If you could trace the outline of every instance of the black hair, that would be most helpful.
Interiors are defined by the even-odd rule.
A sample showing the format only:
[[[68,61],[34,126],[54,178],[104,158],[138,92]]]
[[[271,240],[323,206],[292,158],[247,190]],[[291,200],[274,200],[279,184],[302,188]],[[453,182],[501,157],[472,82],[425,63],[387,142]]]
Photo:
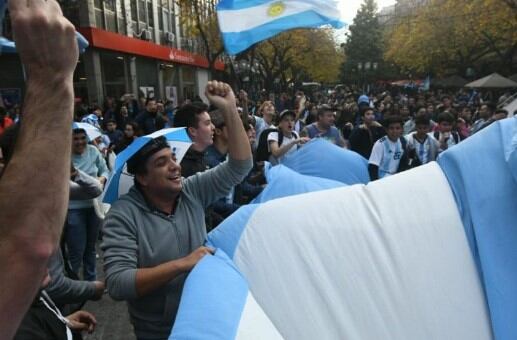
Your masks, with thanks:
[[[282,121],[284,117],[289,116],[293,117],[294,120],[296,117],[296,113],[294,111],[286,109],[287,110],[282,111],[278,116],[278,120],[277,124],[278,124]]]
[[[127,171],[131,174],[135,175],[142,174],[146,174],[146,163],[149,158],[157,152],[165,148],[171,148],[164,136],[160,136],[147,142],[146,144],[127,161]]]
[[[386,129],[389,128],[390,125],[399,123],[402,127],[403,123],[403,119],[401,116],[395,115],[390,115],[392,116],[388,116],[384,121],[384,124],[383,124]]]
[[[372,111],[374,114],[375,112],[376,111],[372,108],[368,106],[369,107],[364,108],[363,113],[362,111],[361,116],[363,116],[367,113],[365,112]]]
[[[322,104],[318,109],[317,115],[318,117],[323,116],[325,112],[330,112],[334,111],[332,107],[326,104]]]
[[[215,128],[222,129],[225,125],[224,117],[221,112],[221,111],[217,109],[215,110],[214,110],[209,113],[212,123],[213,124]]]
[[[415,125],[425,125],[429,126],[430,124],[430,118],[426,115],[417,115],[415,118]]]
[[[105,121],[105,125],[110,124],[108,123],[112,123],[117,124],[116,120],[112,118],[109,119]]]
[[[146,98],[145,106],[146,106],[150,103],[148,102],[155,101],[157,104],[157,102],[156,98],[152,97],[147,97],[149,98]]]
[[[72,133],[73,135],[78,134],[85,134],[85,135],[87,134],[85,129],[81,128],[74,128],[72,131]]]
[[[204,112],[207,112],[208,106],[201,102],[193,102],[195,103],[185,105],[181,107],[176,111],[174,119],[174,127],[187,127],[187,129],[191,127],[196,128],[198,127],[199,119],[198,115]]]
[[[440,113],[437,118],[437,123],[446,122],[453,124],[455,122],[455,118],[454,117],[450,112],[445,111],[441,113]]]
[[[481,106],[485,105],[486,105],[486,106],[490,113],[493,113],[495,111],[496,107],[493,103],[489,102],[484,104]]]

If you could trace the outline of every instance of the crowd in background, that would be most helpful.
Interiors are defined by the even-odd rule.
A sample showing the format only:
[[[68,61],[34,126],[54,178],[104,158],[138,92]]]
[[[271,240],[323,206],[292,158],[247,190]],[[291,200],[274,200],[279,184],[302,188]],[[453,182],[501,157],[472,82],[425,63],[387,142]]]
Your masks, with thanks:
[[[507,94],[494,101],[486,100],[486,93],[462,90],[455,92],[406,90],[398,88],[378,87],[366,94],[354,87],[341,87],[330,91],[296,92],[277,95],[256,94],[257,100],[249,100],[247,92],[239,91],[237,101],[239,115],[254,156],[253,168],[241,183],[233,187],[228,194],[210,205],[205,211],[205,225],[209,232],[241,206],[249,203],[265,188],[264,160],[274,165],[281,164],[283,159],[314,138],[322,138],[342,148],[356,152],[368,161],[370,178],[374,180],[436,160],[440,153],[460,143],[497,120],[507,117],[509,112],[497,108],[497,102],[503,100]],[[197,173],[214,168],[228,160],[229,142],[224,116],[216,107],[210,106],[199,98],[187,100],[176,108],[171,102],[164,102],[151,98],[137,100],[130,94],[116,100],[108,97],[103,106],[95,105],[88,107],[77,102],[74,117],[75,122],[87,123],[103,133],[91,141],[85,128],[74,128],[72,135],[72,158],[70,184],[79,187],[81,194],[71,195],[62,240],[62,253],[57,251],[50,261],[55,279],[46,290],[61,308],[74,312],[87,300],[100,298],[105,288],[104,282],[97,280],[97,245],[104,215],[98,201],[92,198],[101,192],[110,176],[117,154],[121,153],[137,138],[168,127],[185,127],[193,143],[181,162],[181,176],[187,178]],[[4,144],[22,118],[18,106],[1,105],[0,110],[0,133]],[[4,153],[9,149],[2,147]]]

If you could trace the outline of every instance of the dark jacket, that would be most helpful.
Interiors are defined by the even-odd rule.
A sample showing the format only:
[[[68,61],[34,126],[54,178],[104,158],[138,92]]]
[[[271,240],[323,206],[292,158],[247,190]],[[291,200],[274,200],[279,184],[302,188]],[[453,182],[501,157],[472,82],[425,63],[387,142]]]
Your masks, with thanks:
[[[209,168],[206,163],[205,158],[205,152],[201,152],[197,151],[190,147],[183,158],[180,164],[182,169],[182,176],[187,178],[199,172],[204,172]]]
[[[363,128],[357,127],[351,132],[349,139],[351,150],[356,152],[363,156],[364,158],[369,159],[373,146],[377,140],[384,136],[385,132],[383,128],[374,126],[369,129],[369,131]]]
[[[145,135],[150,134],[154,132],[163,128],[165,123],[162,118],[155,113],[151,113],[146,111],[144,111],[135,118],[135,122],[138,124],[142,131]]]

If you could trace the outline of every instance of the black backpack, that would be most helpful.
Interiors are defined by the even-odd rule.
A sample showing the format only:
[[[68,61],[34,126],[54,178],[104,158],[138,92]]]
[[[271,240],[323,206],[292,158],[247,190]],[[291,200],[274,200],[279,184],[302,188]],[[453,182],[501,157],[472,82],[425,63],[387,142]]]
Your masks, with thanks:
[[[268,137],[271,132],[278,132],[279,136],[278,139],[278,143],[279,147],[282,144],[284,136],[277,128],[268,128],[261,132],[260,137],[259,135],[259,140],[256,153],[256,161],[259,162],[268,161],[271,154],[268,143]],[[294,131],[292,132],[298,139],[298,134]]]

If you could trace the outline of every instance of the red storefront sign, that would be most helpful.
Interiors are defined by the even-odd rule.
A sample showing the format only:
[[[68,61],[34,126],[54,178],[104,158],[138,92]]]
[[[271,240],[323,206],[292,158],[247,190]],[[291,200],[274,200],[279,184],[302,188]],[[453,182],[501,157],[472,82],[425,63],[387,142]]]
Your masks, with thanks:
[[[115,33],[92,27],[84,27],[77,30],[89,41],[91,47],[100,48],[115,51],[152,58],[158,59],[166,61],[206,68],[209,66],[208,60],[203,56],[191,53],[186,51],[160,45],[151,42],[122,35]],[[224,70],[224,63],[220,61],[216,61],[215,66],[216,70]]]

